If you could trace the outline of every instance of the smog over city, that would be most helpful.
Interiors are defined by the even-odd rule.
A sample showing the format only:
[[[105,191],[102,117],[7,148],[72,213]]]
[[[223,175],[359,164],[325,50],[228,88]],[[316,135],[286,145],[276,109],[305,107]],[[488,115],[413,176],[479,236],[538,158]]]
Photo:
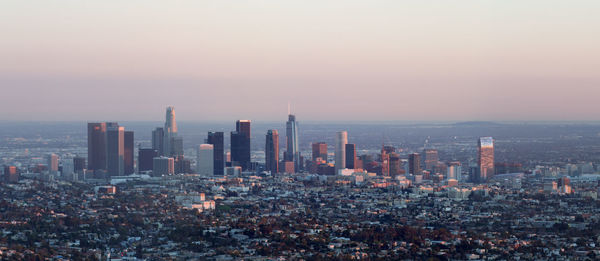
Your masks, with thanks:
[[[17,1],[0,2],[0,237],[0,260],[600,260],[600,33],[600,1],[403,1],[257,1]]]

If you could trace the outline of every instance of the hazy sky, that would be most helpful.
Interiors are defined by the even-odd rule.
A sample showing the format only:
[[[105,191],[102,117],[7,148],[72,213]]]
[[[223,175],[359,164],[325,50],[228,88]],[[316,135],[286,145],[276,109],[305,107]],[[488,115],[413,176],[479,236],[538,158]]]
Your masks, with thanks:
[[[163,120],[166,105],[175,105],[178,120],[232,120],[243,118],[258,120],[285,120],[288,100],[300,120],[600,120],[600,1],[505,0],[417,1],[288,0],[255,1],[98,0],[94,1],[68,0],[1,0],[0,8],[0,120]]]

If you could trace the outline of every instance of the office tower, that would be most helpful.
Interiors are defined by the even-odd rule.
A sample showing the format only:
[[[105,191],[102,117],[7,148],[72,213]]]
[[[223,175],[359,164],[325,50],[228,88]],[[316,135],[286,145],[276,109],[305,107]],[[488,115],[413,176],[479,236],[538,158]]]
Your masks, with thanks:
[[[384,176],[390,176],[390,156],[385,148],[386,147],[382,147],[381,154],[381,175]]]
[[[250,166],[251,160],[251,155],[250,151],[251,145],[250,120],[238,120],[236,123],[236,131],[231,133],[231,158],[233,166],[241,166],[243,170],[248,170]]]
[[[164,128],[163,149],[163,155],[173,156],[174,149],[172,147],[173,138],[177,137],[177,128],[175,116],[175,112],[174,107],[170,106],[166,108],[166,119]]]
[[[47,160],[48,168],[49,173],[53,174],[57,174],[58,173],[58,169],[59,161],[58,155],[52,153],[47,156]]]
[[[462,177],[462,170],[461,163],[459,162],[450,162],[448,166],[447,172],[446,177],[447,175],[447,179],[455,179],[459,181],[461,181]]]
[[[153,170],[153,160],[154,158],[159,156],[159,151],[153,148],[152,149],[148,148],[144,149],[143,148],[138,150],[138,172],[150,171]]]
[[[351,169],[355,169],[355,163],[357,158],[356,155],[356,145],[354,144],[346,144],[345,147],[345,153],[346,157],[345,161],[346,163],[346,168]]]
[[[184,156],[183,141],[182,137],[177,136],[175,137],[171,137],[170,146],[171,151],[170,152],[169,154],[173,157],[175,158],[179,156]]]
[[[395,176],[401,174],[401,160],[400,156],[396,153],[393,152],[387,155],[389,155],[389,172],[390,176]]]
[[[86,159],[83,157],[74,157],[73,159],[74,171],[75,173],[79,173],[86,169]]]
[[[265,154],[266,170],[271,172],[272,174],[279,173],[279,136],[277,130],[268,130],[266,137]]]
[[[213,145],[213,158],[214,162],[213,167],[214,167],[213,174],[216,175],[223,175],[225,166],[224,143],[224,132],[208,132],[208,137],[205,143]]]
[[[481,137],[478,141],[478,157],[479,177],[478,182],[484,182],[493,176],[494,170],[494,141],[492,137]]]
[[[153,172],[152,176],[158,177],[164,175],[172,175],[175,173],[174,160],[173,158],[160,156],[162,157],[155,157],[153,160]]]
[[[211,144],[201,144],[198,148],[196,166],[197,173],[201,175],[212,176],[214,173],[215,168],[214,167],[214,146]]]
[[[134,174],[135,170],[134,169],[134,132],[132,131],[125,131],[124,134],[124,174],[127,175]]]
[[[174,172],[177,174],[186,173],[190,173],[192,172],[191,167],[191,161],[187,159],[185,159],[183,155],[179,155],[174,158]]]
[[[414,175],[421,174],[422,174],[422,171],[420,163],[420,154],[418,153],[411,153],[413,154],[409,154],[409,173]]]
[[[107,168],[106,168],[108,176],[116,176],[123,175],[124,173],[124,127],[114,126],[115,125],[108,126],[109,124],[107,122],[106,139],[106,162]]]
[[[156,129],[152,131],[152,148],[158,151],[159,155],[164,155],[164,137],[165,135],[164,128],[160,127],[157,127]]]
[[[101,170],[106,169],[106,123],[88,123],[88,170]]]
[[[4,179],[5,181],[10,183],[14,183],[18,182],[19,178],[19,172],[16,166],[6,166],[5,164],[4,169]]]
[[[438,151],[434,149],[428,149],[424,150],[424,159],[425,169],[431,171],[433,171],[436,166],[437,166],[439,159],[438,155]]]
[[[323,142],[312,143],[312,159],[313,161],[317,161],[318,158],[320,158],[325,162],[327,162],[328,155],[327,148],[327,144]]]
[[[299,149],[298,128],[296,120],[295,115],[289,114],[288,116],[288,120],[286,123],[286,154],[285,161],[294,161],[295,170],[299,170],[300,165],[301,165]]]
[[[346,154],[345,147],[348,142],[348,138],[347,133],[346,131],[341,131],[336,133],[335,152],[335,174],[337,175],[339,170],[346,168]]]
[[[67,158],[62,160],[61,161],[61,168],[62,166],[61,173],[61,177],[64,179],[72,181],[76,181],[78,180],[74,170],[74,162],[72,158]]]

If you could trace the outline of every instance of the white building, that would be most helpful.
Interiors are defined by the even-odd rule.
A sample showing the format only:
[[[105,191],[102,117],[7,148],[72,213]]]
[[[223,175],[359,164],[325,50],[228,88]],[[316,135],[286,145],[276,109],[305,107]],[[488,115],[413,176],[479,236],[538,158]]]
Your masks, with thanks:
[[[212,175],[214,171],[214,146],[211,144],[201,144],[198,148],[197,154],[196,169],[198,174],[203,175]]]
[[[342,169],[346,168],[346,154],[345,147],[348,142],[348,140],[347,131],[339,131],[341,132],[337,132],[336,136],[335,149],[335,173],[337,173]]]

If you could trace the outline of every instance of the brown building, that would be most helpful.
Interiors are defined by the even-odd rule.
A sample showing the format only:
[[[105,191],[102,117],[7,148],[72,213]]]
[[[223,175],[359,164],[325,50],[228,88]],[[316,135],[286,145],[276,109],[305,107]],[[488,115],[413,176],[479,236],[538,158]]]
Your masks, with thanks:
[[[323,142],[319,142],[317,143],[313,143],[312,146],[312,159],[313,161],[317,161],[318,158],[320,158],[324,161],[327,162],[328,158],[327,151],[327,144]]]

